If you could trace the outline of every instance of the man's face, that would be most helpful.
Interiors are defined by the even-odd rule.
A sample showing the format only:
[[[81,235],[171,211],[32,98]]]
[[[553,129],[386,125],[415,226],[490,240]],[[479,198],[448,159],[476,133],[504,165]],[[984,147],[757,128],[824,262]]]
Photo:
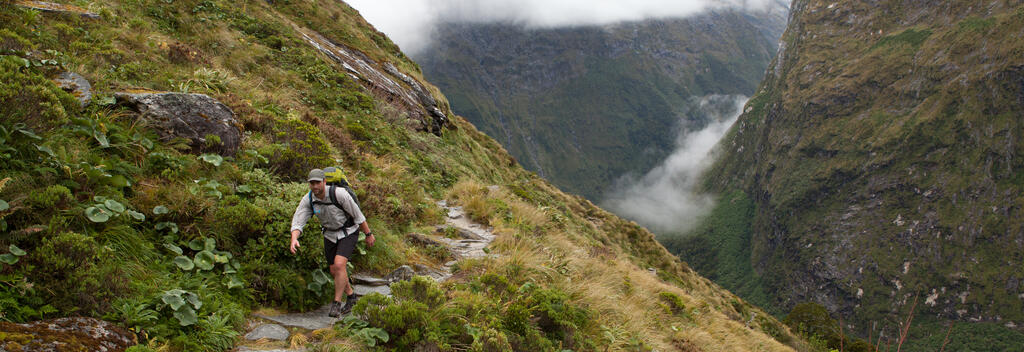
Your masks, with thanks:
[[[311,192],[321,198],[322,198],[325,191],[325,183],[322,181],[309,181],[309,185]]]

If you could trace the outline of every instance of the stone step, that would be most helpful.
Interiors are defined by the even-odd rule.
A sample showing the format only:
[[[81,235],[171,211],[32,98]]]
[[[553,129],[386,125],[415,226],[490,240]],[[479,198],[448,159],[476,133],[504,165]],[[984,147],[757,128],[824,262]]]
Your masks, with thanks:
[[[280,341],[287,340],[290,335],[290,332],[282,326],[277,324],[262,324],[251,331],[244,336],[245,339],[250,341],[262,339],[267,339]]]
[[[359,296],[363,296],[367,295],[371,293],[379,293],[386,296],[391,296],[391,290],[389,286],[376,286],[360,285],[356,284],[358,285],[353,285],[353,290],[355,294]]]
[[[313,311],[301,313],[292,313],[273,316],[258,314],[254,316],[272,321],[287,327],[296,327],[309,330],[316,330],[331,327],[340,319],[327,316],[329,308],[329,304],[321,307]]]
[[[351,276],[351,278],[353,283],[358,285],[375,286],[384,286],[390,283],[387,279],[376,277],[370,275],[364,274],[355,274]]]

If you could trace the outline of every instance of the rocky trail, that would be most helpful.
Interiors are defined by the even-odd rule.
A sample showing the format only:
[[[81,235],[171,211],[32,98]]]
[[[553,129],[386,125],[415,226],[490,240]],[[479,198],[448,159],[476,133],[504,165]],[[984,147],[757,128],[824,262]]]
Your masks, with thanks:
[[[446,201],[438,201],[438,205],[447,212],[445,224],[437,227],[438,233],[454,233],[455,239],[443,236],[433,237],[414,233],[406,235],[410,241],[424,246],[435,245],[448,247],[454,259],[437,268],[432,268],[422,264],[402,265],[383,278],[360,273],[352,274],[351,278],[356,295],[363,296],[374,292],[386,295],[391,295],[390,284],[410,279],[417,275],[428,276],[441,283],[452,276],[451,268],[461,259],[492,256],[484,249],[496,238],[491,228],[472,221],[460,206],[449,206]],[[327,315],[328,304],[315,310],[307,312],[277,314],[254,314],[249,321],[249,331],[238,346],[236,351],[259,351],[263,352],[306,351],[303,347],[294,348],[288,347],[290,338],[293,334],[300,333],[304,334],[316,330],[329,328],[345,317],[332,318]]]

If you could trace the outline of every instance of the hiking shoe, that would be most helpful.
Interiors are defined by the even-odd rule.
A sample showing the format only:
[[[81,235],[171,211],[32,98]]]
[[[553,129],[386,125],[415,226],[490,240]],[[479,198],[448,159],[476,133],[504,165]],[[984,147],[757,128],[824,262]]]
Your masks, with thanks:
[[[357,302],[357,297],[353,294],[348,296],[345,303],[345,304],[340,310],[341,314],[346,314],[350,313],[352,309]]]
[[[342,303],[337,301],[333,301],[330,305],[328,312],[328,316],[334,318],[340,317],[339,316],[344,313],[342,313],[343,308]]]

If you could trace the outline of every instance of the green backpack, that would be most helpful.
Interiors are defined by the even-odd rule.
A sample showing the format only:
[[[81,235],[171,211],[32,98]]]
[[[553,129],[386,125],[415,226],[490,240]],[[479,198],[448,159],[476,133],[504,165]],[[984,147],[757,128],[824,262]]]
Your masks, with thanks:
[[[327,186],[327,193],[332,204],[345,213],[347,219],[341,229],[347,228],[355,225],[353,216],[340,205],[335,192],[337,187],[343,187],[353,200],[358,208],[360,205],[355,193],[342,170],[341,167],[336,167],[332,166],[324,169],[325,175],[325,182]],[[310,207],[312,212],[314,203],[319,203],[313,199],[312,191],[308,195],[310,202]],[[340,229],[328,229],[323,230],[336,231]]]

